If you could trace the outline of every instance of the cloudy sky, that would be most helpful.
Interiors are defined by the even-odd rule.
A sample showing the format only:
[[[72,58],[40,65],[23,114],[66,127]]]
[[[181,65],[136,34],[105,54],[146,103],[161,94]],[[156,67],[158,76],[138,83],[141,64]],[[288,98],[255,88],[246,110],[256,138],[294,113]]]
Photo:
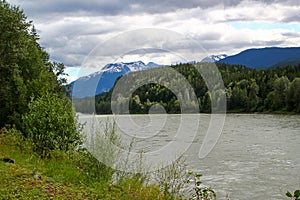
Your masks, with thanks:
[[[203,48],[207,55],[224,53],[228,55],[237,53],[248,48],[256,48],[270,46],[300,46],[300,4],[298,0],[196,0],[90,0],[86,1],[78,0],[45,0],[41,1],[31,0],[8,0],[12,4],[19,5],[25,12],[29,19],[33,21],[41,38],[40,43],[51,54],[51,59],[65,64],[68,68],[68,72],[73,76],[78,76],[77,72],[91,53],[100,46],[106,42],[106,49],[113,45],[117,45],[123,39],[122,46],[142,47],[134,43],[140,36],[140,32],[135,30],[146,29],[150,30],[165,30],[176,33],[168,38],[174,39],[177,33],[198,42]],[[196,52],[194,46],[178,45],[178,39],[176,44],[172,44],[171,51],[180,52],[179,48],[189,48],[190,52]],[[144,43],[149,43],[148,47],[152,48],[151,44],[158,43],[157,38],[151,38],[154,40],[145,40],[145,36],[143,36]],[[159,36],[169,33],[164,31],[160,34],[156,31],[151,33]],[[124,33],[132,37],[121,37]],[[159,44],[157,48],[164,49]],[[137,59],[134,55],[129,58]],[[160,62],[167,62],[165,59]],[[135,50],[129,48],[125,50]]]

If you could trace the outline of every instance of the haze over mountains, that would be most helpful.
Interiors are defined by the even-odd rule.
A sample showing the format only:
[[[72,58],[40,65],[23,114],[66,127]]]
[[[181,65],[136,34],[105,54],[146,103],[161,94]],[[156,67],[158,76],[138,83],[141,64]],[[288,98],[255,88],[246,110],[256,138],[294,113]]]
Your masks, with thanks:
[[[237,54],[236,55],[228,56],[225,54],[217,55],[213,55],[205,58],[200,62],[211,62],[242,65],[251,68],[259,69],[271,67],[292,65],[296,65],[300,63],[300,47],[281,48],[275,47],[267,47],[269,48],[253,49],[248,49]],[[113,86],[117,78],[123,75],[131,72],[145,70],[164,66],[151,62],[147,64],[141,61],[134,61],[136,62],[120,63],[114,63],[108,64],[99,71],[90,75],[82,77],[71,83],[72,95],[75,97],[81,98],[89,96],[94,96],[101,93],[109,91]]]

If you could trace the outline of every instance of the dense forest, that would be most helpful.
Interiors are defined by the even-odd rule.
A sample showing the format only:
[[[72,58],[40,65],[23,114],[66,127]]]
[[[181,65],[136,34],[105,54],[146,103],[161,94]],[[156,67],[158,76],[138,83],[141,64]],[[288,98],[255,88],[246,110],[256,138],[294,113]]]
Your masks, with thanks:
[[[49,59],[49,55],[38,43],[39,37],[34,26],[31,21],[28,21],[23,11],[15,6],[11,6],[5,2],[1,2],[0,13],[0,30],[0,81],[1,85],[0,92],[0,128],[7,124],[12,124],[16,125],[20,128],[22,115],[29,111],[29,103],[33,98],[37,98],[42,96],[46,93],[54,94],[64,98],[65,90],[64,84],[66,79],[58,78],[63,74],[64,64],[52,62]]]
[[[168,74],[164,68],[155,69],[144,71],[130,73],[122,77],[122,85],[126,85],[126,80],[128,84],[127,87],[137,89],[131,93],[129,101],[129,112],[133,114],[141,114],[148,113],[151,106],[158,104],[164,107],[166,113],[182,113],[181,105],[188,104],[184,107],[190,108],[191,112],[195,111],[194,106],[197,105],[200,112],[211,113],[211,99],[212,95],[218,96],[222,98],[226,98],[227,110],[229,112],[249,113],[260,112],[284,113],[283,112],[300,113],[300,65],[296,66],[275,67],[271,68],[258,70],[239,65],[233,65],[218,63],[217,67],[222,77],[225,88],[219,88],[218,84],[212,90],[208,90],[206,83],[193,64],[182,64],[171,66],[177,73]],[[95,97],[90,97],[74,100],[77,112],[88,113],[94,109],[97,114],[107,114],[112,113],[111,106],[111,102],[120,104],[128,102],[120,95],[117,101],[111,99],[114,87],[109,92],[100,94]],[[183,85],[181,75],[186,79],[193,90],[188,89]],[[200,63],[195,66],[204,68],[213,66],[211,63]],[[171,92],[170,85],[178,87],[177,92]],[[142,85],[146,79],[152,81],[152,83]],[[194,93],[197,99],[191,98]],[[118,85],[119,78],[114,85]],[[222,101],[218,97],[216,101]],[[179,99],[185,101],[180,103]],[[119,106],[121,109],[125,106]],[[225,95],[217,95],[217,93]],[[122,114],[122,111],[117,112]],[[163,78],[163,85],[161,83]]]
[[[0,1],[0,81],[1,86],[0,91],[0,128],[16,129],[22,132],[21,134],[24,139],[32,141],[34,151],[43,156],[47,156],[53,149],[66,150],[77,145],[80,141],[79,131],[77,129],[75,114],[66,85],[66,81],[62,76],[64,73],[64,64],[50,61],[50,55],[38,44],[39,36],[33,23],[29,21],[23,11],[18,6],[12,6],[5,1]]]

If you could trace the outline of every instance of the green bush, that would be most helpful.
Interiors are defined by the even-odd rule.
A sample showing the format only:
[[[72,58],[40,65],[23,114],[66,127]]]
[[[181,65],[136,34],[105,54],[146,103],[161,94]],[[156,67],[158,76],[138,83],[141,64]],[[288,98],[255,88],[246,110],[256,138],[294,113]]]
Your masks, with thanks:
[[[48,157],[53,150],[58,150],[67,151],[73,149],[81,144],[80,129],[77,129],[77,122],[73,108],[70,100],[66,98],[51,94],[47,93],[44,95],[36,99],[32,99],[29,105],[29,112],[22,116],[24,128],[23,130],[25,137],[31,141],[33,145],[34,151],[38,153],[39,156],[44,157]]]
[[[0,126],[1,128],[7,125],[14,125],[18,130],[22,127],[21,118],[28,110],[28,104],[32,96],[40,97],[43,93],[45,91],[62,95],[66,92],[65,79],[61,78],[61,75],[64,75],[64,65],[62,64],[50,61],[50,56],[38,43],[39,38],[33,24],[27,18],[23,10],[17,6],[14,6],[8,3],[4,0],[0,0],[0,75],[0,114]]]
[[[287,197],[289,197],[294,200],[300,200],[300,190],[296,190],[296,192],[295,190],[293,196],[292,193],[288,191],[286,194]]]
[[[181,156],[178,158],[173,162],[169,165],[163,168],[157,170],[154,174],[155,179],[160,188],[165,196],[166,196],[170,199],[181,199],[183,196],[185,189],[186,185],[185,181],[187,178],[187,166],[185,158]]]
[[[202,181],[200,180],[202,176],[203,175],[199,173],[189,172],[188,175],[189,179],[186,181],[191,184],[192,188],[193,192],[194,190],[193,199],[198,200],[215,200],[216,198],[216,194],[213,188],[204,186],[202,185]]]

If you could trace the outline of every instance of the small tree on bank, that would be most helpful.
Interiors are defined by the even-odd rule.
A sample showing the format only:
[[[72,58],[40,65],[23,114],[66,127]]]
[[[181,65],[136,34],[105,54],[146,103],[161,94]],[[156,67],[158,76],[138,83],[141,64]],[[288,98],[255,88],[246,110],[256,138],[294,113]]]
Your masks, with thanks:
[[[32,100],[29,105],[29,110],[23,117],[24,131],[26,134],[26,138],[32,142],[35,153],[36,152],[43,157],[50,155],[51,151],[55,150],[59,150],[66,151],[73,149],[81,144],[80,127],[76,127],[77,121],[76,123],[75,113],[72,109],[72,105],[69,99],[60,97],[56,95],[51,95],[47,92],[46,94],[38,98]]]

